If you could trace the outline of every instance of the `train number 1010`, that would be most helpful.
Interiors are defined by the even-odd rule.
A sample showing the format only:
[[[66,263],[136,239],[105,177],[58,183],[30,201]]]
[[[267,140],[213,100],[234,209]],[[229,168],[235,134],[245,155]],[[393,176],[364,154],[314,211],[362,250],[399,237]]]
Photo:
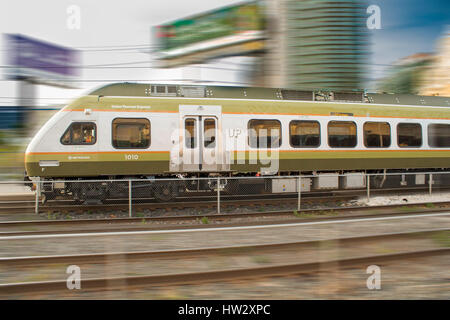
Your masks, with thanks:
[[[139,155],[135,154],[125,154],[124,157],[125,155],[125,160],[139,160]]]

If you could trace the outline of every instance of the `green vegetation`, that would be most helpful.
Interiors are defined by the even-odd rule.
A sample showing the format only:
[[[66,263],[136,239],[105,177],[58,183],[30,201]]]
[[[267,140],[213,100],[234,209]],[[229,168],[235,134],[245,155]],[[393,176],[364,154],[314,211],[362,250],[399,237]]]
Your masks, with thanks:
[[[444,231],[437,233],[434,236],[433,234],[433,239],[439,246],[446,247],[450,247],[450,232],[448,231]]]
[[[209,224],[209,219],[206,217],[202,217],[200,221],[202,224]]]
[[[314,212],[307,213],[303,212],[299,212],[296,210],[293,211],[294,216],[297,217],[308,217],[327,216],[333,216],[338,214],[339,213],[333,210],[335,209],[330,209],[332,210],[322,210]]]
[[[426,56],[419,59],[415,59],[414,61],[392,66],[389,71],[389,75],[379,81],[377,86],[380,91],[389,93],[412,94],[417,94],[420,88],[424,74],[432,60],[432,56]]]
[[[156,299],[169,300],[183,300],[187,298],[187,297],[182,294],[182,293],[174,291],[175,290],[170,289],[170,291],[168,291],[156,297]]]
[[[259,264],[266,264],[271,262],[270,258],[266,257],[267,256],[263,256],[257,255],[259,256],[253,256],[252,259],[253,262]]]
[[[375,250],[377,254],[384,254],[384,255],[388,254],[392,254],[396,252],[394,249],[390,248],[382,247],[378,247],[380,248],[376,248]]]
[[[23,231],[38,231],[39,229],[39,228],[31,226],[25,226],[20,229]]]
[[[0,152],[2,152],[2,156],[0,158],[0,168],[20,167],[24,167],[24,151],[26,147],[22,134],[19,133],[18,130],[0,130]]]

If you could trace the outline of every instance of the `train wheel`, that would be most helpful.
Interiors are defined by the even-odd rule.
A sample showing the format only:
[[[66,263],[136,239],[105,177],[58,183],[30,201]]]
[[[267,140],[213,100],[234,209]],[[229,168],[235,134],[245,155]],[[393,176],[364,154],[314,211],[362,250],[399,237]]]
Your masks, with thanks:
[[[83,204],[96,203],[101,204],[107,197],[107,193],[105,189],[99,184],[95,183],[89,184],[91,183],[84,183],[75,193],[74,200],[79,203]]]
[[[225,191],[229,194],[238,194],[239,192],[239,180],[235,179],[228,179],[227,183],[225,186]]]
[[[159,184],[155,187],[153,192],[156,199],[160,202],[166,202],[174,199],[179,196],[178,195],[179,193],[177,184],[173,183],[163,183]]]

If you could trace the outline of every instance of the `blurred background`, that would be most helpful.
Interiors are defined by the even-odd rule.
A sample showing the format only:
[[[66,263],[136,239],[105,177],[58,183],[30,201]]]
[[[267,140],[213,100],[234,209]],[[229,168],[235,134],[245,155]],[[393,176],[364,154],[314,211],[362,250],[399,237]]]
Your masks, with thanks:
[[[23,153],[28,142],[40,126],[72,99],[110,82],[184,83],[336,90],[450,96],[450,3],[446,0],[373,0],[369,1],[349,0],[271,0],[249,1],[219,0],[167,0],[162,2],[134,0],[123,1],[89,0],[31,1],[3,1],[0,13],[0,31],[2,38],[0,44],[0,179],[23,179]]]

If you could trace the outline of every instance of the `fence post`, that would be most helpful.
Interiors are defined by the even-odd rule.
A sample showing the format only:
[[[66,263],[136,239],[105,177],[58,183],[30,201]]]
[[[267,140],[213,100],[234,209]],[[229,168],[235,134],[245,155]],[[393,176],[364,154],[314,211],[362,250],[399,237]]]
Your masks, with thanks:
[[[132,182],[133,181],[129,180],[129,217],[132,217]]]
[[[220,214],[220,179],[218,176],[217,181],[217,213]]]
[[[370,174],[367,174],[367,201],[370,201]]]
[[[429,195],[432,196],[432,189],[433,179],[433,175],[431,172],[429,175]]]
[[[301,176],[299,176],[298,179],[298,212],[302,211],[301,210]]]
[[[40,178],[38,177],[36,182],[36,186],[35,195],[36,193],[35,200],[35,214],[38,214],[39,212],[39,204],[40,188]]]

